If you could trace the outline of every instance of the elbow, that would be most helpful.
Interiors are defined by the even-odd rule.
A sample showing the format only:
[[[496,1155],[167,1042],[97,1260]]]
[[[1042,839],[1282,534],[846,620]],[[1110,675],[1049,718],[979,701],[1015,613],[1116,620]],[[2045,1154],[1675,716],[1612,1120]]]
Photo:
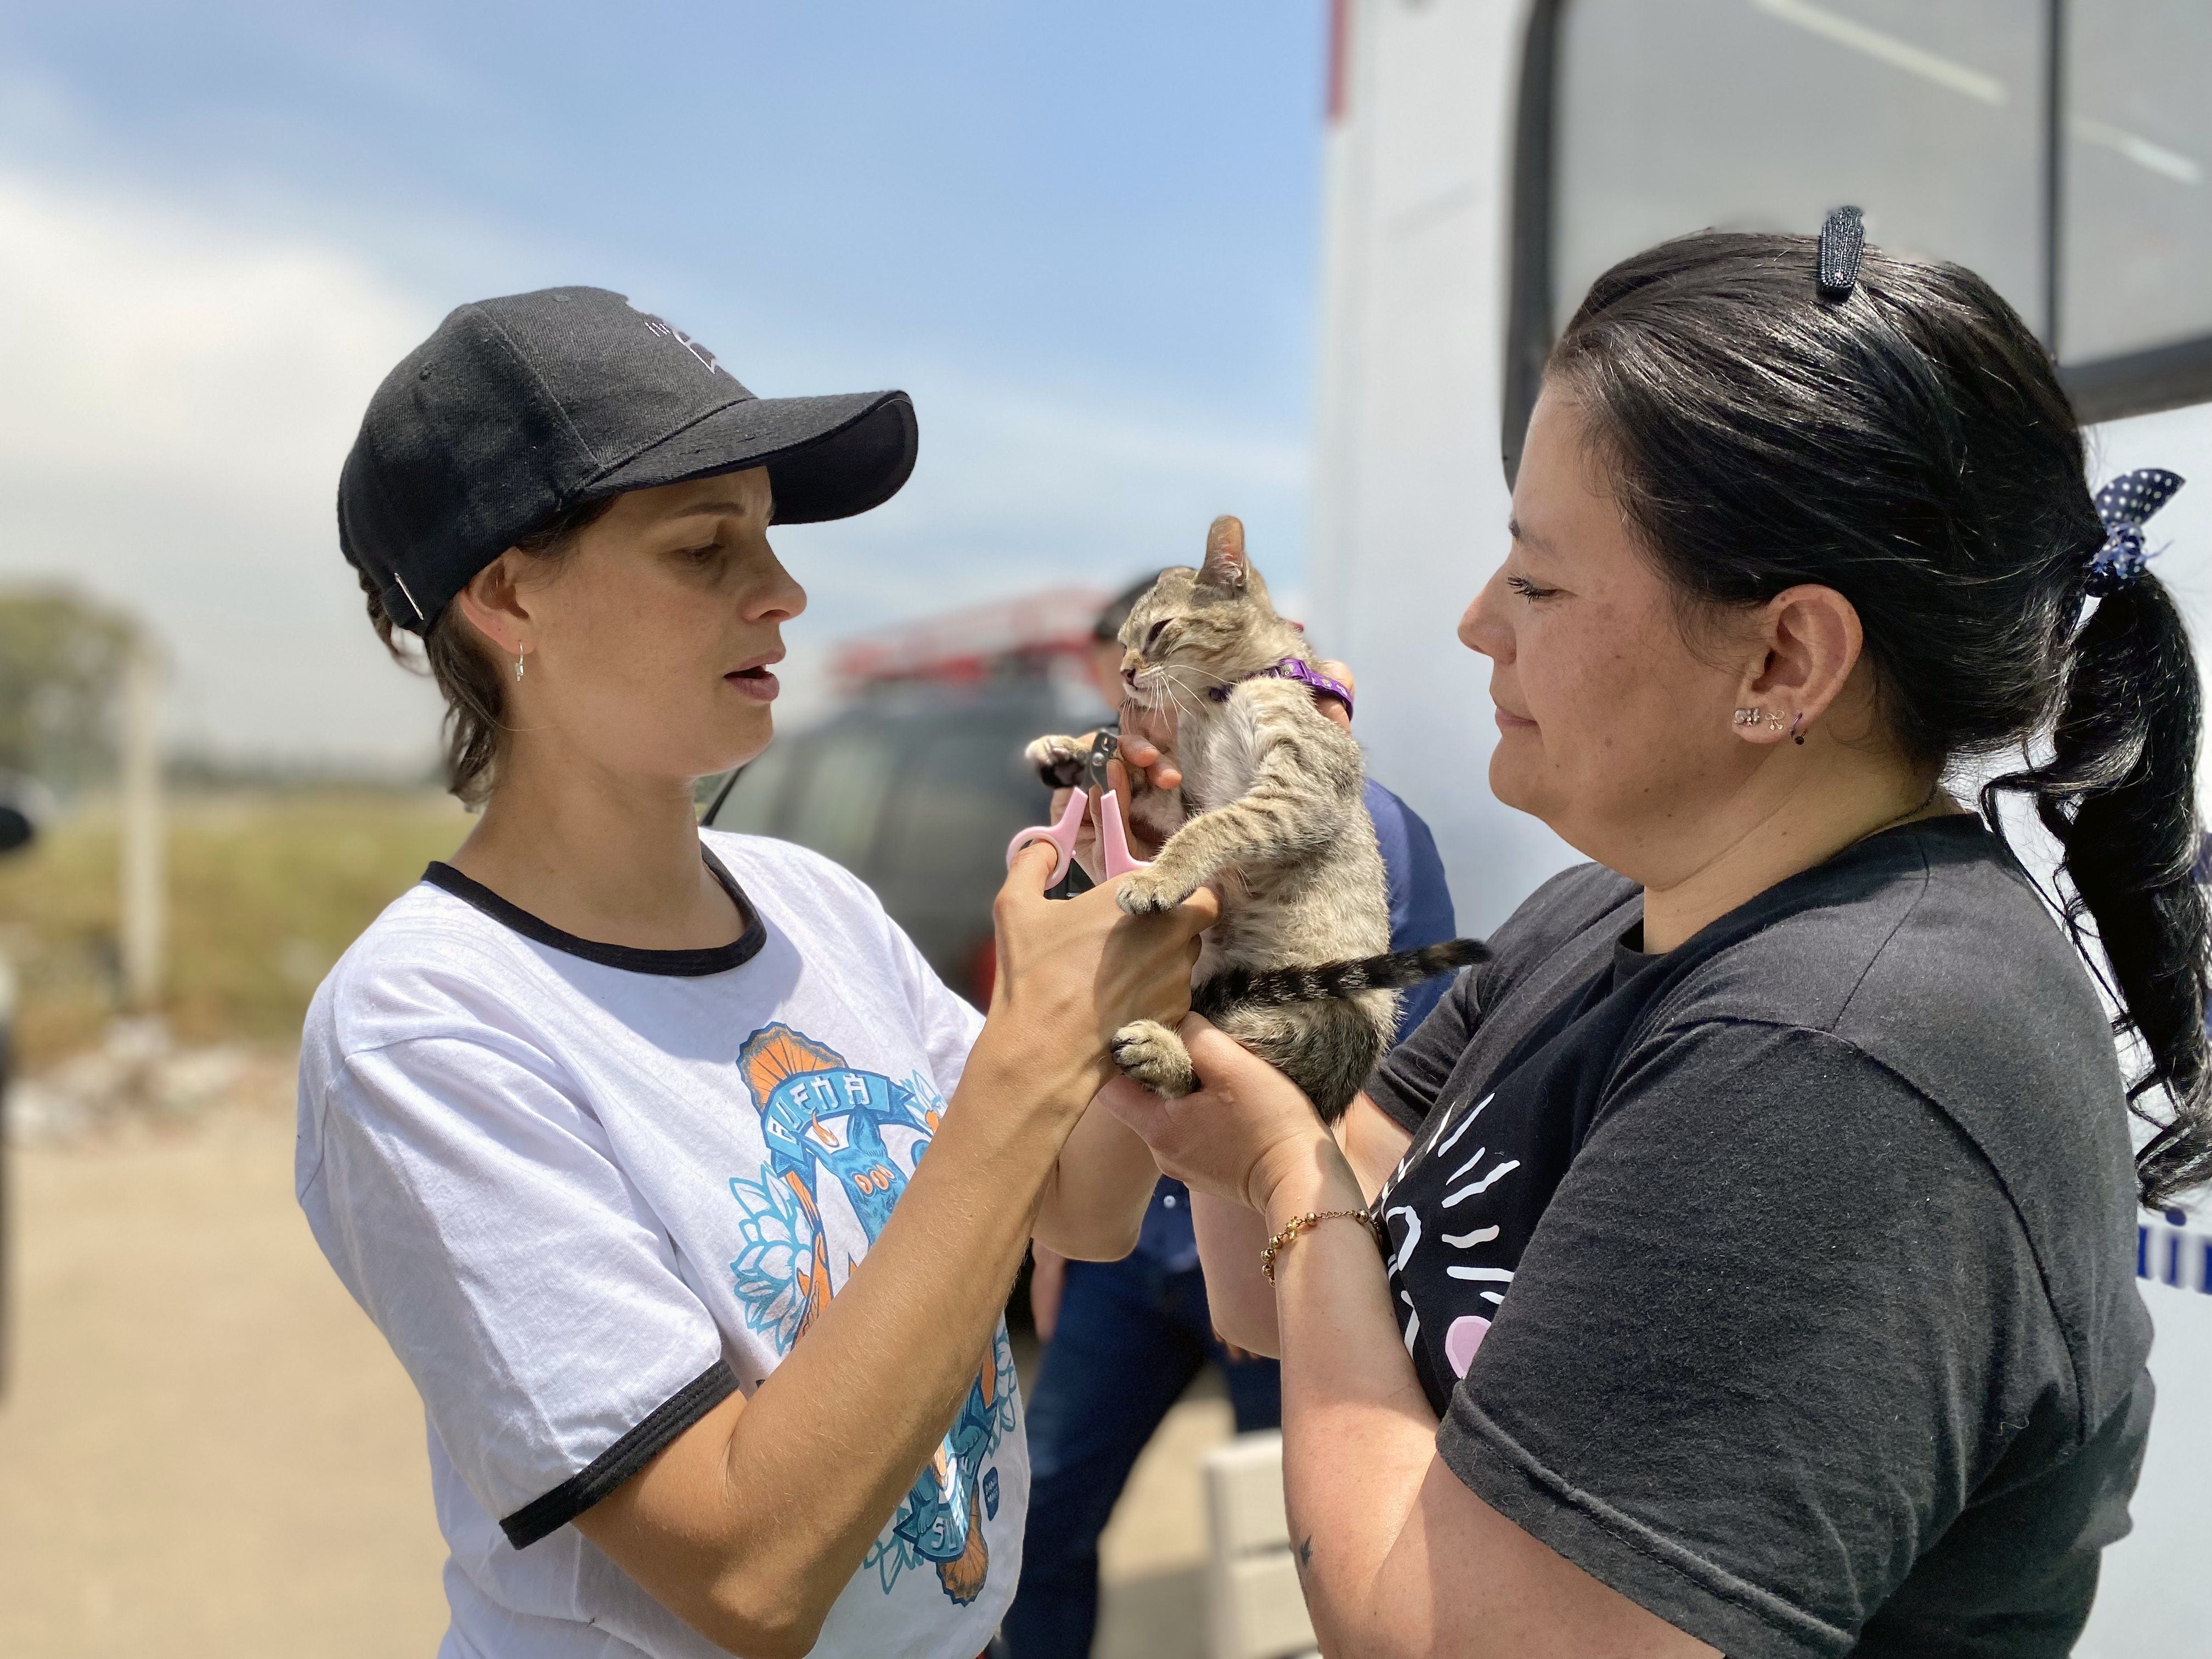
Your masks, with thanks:
[[[690,1620],[701,1635],[738,1659],[804,1659],[817,1645],[830,1605],[812,1606],[795,1586],[783,1589],[748,1583],[732,1583],[716,1586],[703,1615]]]
[[[1254,1310],[1239,1305],[1235,1299],[1224,1297],[1212,1302],[1210,1308],[1217,1337],[1227,1345],[1271,1358],[1279,1358],[1279,1331],[1275,1321]]]
[[[1123,1260],[1137,1249],[1143,1218],[1140,1213],[1127,1222],[1097,1218],[1080,1224],[1070,1224],[1065,1218],[1048,1226],[1041,1224],[1035,1233],[1035,1242],[1054,1253],[1073,1261],[1109,1262]]]

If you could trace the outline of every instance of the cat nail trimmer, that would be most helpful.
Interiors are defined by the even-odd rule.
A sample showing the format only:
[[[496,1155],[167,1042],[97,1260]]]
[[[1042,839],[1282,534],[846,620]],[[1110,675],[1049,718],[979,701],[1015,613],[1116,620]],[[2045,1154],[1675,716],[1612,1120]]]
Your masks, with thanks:
[[[1076,788],[1055,824],[1025,828],[1015,835],[1006,852],[1009,867],[1024,847],[1037,841],[1049,842],[1059,855],[1048,885],[1056,885],[1067,873],[1093,787],[1103,788],[1106,762],[1118,750],[1118,738],[1112,731],[1099,732],[1086,764],[1083,785]],[[1107,788],[1099,799],[1099,821],[1105,878],[1109,880],[1148,866],[1131,856],[1125,836],[1117,792]]]

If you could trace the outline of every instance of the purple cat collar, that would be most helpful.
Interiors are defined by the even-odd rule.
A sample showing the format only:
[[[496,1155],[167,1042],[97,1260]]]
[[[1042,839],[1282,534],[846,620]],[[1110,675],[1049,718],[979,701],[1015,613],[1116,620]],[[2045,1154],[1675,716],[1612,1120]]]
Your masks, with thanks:
[[[1297,657],[1285,657],[1270,666],[1255,672],[1231,684],[1207,689],[1206,696],[1214,702],[1226,702],[1236,684],[1257,678],[1278,678],[1298,682],[1317,695],[1334,699],[1343,706],[1348,717],[1352,714],[1353,702],[1351,690],[1342,684],[1316,671],[1310,665]]]

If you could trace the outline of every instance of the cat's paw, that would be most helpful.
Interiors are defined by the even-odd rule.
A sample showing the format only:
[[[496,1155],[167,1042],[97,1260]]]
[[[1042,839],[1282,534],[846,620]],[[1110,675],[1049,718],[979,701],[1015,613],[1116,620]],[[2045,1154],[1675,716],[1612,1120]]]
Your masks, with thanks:
[[[1080,781],[1091,749],[1089,742],[1075,737],[1054,735],[1038,738],[1024,750],[1024,759],[1036,769],[1040,778],[1051,788],[1075,787]]]
[[[1192,896],[1197,886],[1170,872],[1162,872],[1158,866],[1135,871],[1124,877],[1116,894],[1116,902],[1125,913],[1138,916],[1170,912]]]
[[[1117,1067],[1133,1081],[1166,1097],[1178,1097],[1190,1094],[1197,1085],[1196,1073],[1187,1048],[1177,1034],[1158,1022],[1139,1019],[1115,1030],[1109,1047]]]

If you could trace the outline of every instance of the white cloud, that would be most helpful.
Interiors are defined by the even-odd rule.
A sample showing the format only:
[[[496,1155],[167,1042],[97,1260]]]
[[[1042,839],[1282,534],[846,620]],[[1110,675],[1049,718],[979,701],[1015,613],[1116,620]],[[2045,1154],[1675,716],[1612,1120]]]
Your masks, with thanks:
[[[334,755],[402,764],[427,754],[434,704],[425,689],[386,661],[362,618],[356,586],[336,550],[332,501],[337,465],[380,376],[434,321],[434,309],[395,291],[363,264],[334,249],[235,235],[144,202],[59,188],[0,171],[0,576],[66,579],[133,611],[161,635],[175,665],[173,724],[183,740],[239,751]]]
[[[337,551],[332,501],[338,467],[374,385],[446,308],[394,283],[370,259],[342,246],[246,230],[118,191],[65,187],[0,165],[0,580],[64,577],[131,610],[161,632],[175,665],[172,725],[179,741],[238,754],[416,765],[432,752],[438,706],[428,687],[391,665],[365,625],[357,586]],[[814,702],[830,638],[978,599],[1075,580],[1114,583],[1149,565],[1194,559],[1214,513],[1245,514],[1256,556],[1279,589],[1299,583],[1303,448],[1183,407],[1103,400],[1090,387],[1012,384],[948,363],[907,377],[923,418],[922,463],[908,490],[883,510],[842,525],[787,528],[778,544],[816,601],[792,641],[794,705]],[[485,293],[520,287],[508,255],[467,260]],[[791,342],[793,361],[838,361],[834,342]]]

